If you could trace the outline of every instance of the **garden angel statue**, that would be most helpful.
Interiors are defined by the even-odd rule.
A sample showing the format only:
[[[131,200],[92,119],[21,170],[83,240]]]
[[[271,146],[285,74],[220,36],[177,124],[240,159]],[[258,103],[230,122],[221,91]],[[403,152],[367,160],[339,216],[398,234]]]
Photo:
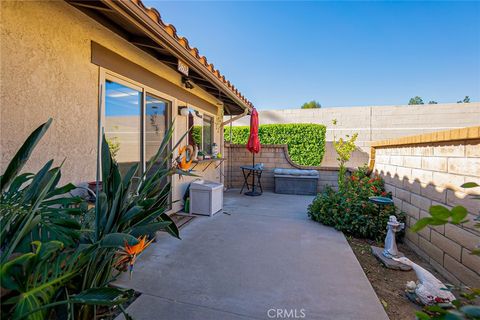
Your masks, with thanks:
[[[398,222],[396,217],[392,215],[392,216],[389,217],[389,220],[387,224],[387,235],[385,239],[385,246],[383,251],[383,255],[388,258],[398,257],[399,256],[399,252],[396,243],[395,233],[402,230],[404,227],[404,223],[402,223]]]

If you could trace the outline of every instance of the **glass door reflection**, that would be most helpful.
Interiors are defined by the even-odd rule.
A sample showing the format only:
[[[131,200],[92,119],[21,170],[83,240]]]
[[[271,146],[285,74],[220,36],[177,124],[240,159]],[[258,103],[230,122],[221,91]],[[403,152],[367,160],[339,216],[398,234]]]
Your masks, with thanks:
[[[105,135],[112,155],[117,162],[122,175],[125,175],[129,168],[135,164],[140,164],[141,158],[141,141],[140,137],[141,129],[141,116],[142,92],[135,89],[113,81],[107,80],[105,88]],[[141,170],[140,167],[135,176],[138,178]]]
[[[148,167],[149,163],[156,154],[160,147],[165,136],[168,123],[168,111],[170,104],[169,102],[148,93],[147,92],[145,101],[146,105],[145,112],[145,120],[144,151],[146,163],[145,166]],[[160,160],[152,166],[151,171],[154,172],[160,167],[166,168],[169,165],[164,160],[167,155],[168,147],[160,159]]]

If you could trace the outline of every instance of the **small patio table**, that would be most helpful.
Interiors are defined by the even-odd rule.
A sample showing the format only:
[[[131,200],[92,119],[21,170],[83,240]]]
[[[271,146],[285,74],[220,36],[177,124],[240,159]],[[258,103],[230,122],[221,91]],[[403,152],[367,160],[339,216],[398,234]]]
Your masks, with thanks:
[[[263,191],[261,183],[261,177],[263,170],[262,168],[251,166],[241,166],[242,171],[244,179],[244,182],[241,189],[240,193],[242,193],[246,185],[248,191],[244,194],[251,196],[257,196],[262,195]],[[260,192],[256,191],[255,189],[257,186],[260,190]],[[250,184],[249,179],[251,177],[252,177],[252,181]],[[251,190],[250,192],[250,188],[251,186]],[[257,179],[254,178],[257,177]]]

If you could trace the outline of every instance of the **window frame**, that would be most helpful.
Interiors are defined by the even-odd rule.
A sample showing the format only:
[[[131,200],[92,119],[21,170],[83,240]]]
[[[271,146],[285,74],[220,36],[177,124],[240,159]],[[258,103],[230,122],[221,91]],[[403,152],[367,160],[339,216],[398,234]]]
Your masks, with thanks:
[[[199,150],[205,152],[204,148],[203,150],[204,144],[204,136],[203,132],[205,117],[207,117],[212,120],[211,121],[211,128],[210,132],[211,136],[211,144],[215,143],[215,135],[216,115],[213,114],[198,107],[194,105],[186,105],[189,110],[189,112],[191,108],[194,112],[198,112],[201,116],[202,125],[201,140],[199,144]],[[186,118],[186,127],[188,131],[189,129],[189,124],[188,115]],[[190,142],[187,138],[187,144],[191,143]],[[210,152],[210,153],[206,155],[212,155],[213,152]]]

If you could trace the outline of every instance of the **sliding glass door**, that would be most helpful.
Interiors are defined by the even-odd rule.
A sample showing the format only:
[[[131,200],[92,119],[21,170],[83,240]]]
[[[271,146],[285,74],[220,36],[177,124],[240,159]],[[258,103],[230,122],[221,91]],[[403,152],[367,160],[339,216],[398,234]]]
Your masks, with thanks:
[[[119,165],[120,169],[123,175],[134,164],[139,164],[139,169],[136,174],[137,178],[146,170],[147,164],[157,152],[167,131],[169,110],[171,109],[171,102],[161,98],[157,95],[150,92],[150,90],[139,85],[135,85],[118,79],[107,79],[105,83],[105,116],[104,125],[106,138],[113,156]],[[153,169],[157,169],[162,162],[155,164]],[[165,166],[169,164],[162,164]]]

